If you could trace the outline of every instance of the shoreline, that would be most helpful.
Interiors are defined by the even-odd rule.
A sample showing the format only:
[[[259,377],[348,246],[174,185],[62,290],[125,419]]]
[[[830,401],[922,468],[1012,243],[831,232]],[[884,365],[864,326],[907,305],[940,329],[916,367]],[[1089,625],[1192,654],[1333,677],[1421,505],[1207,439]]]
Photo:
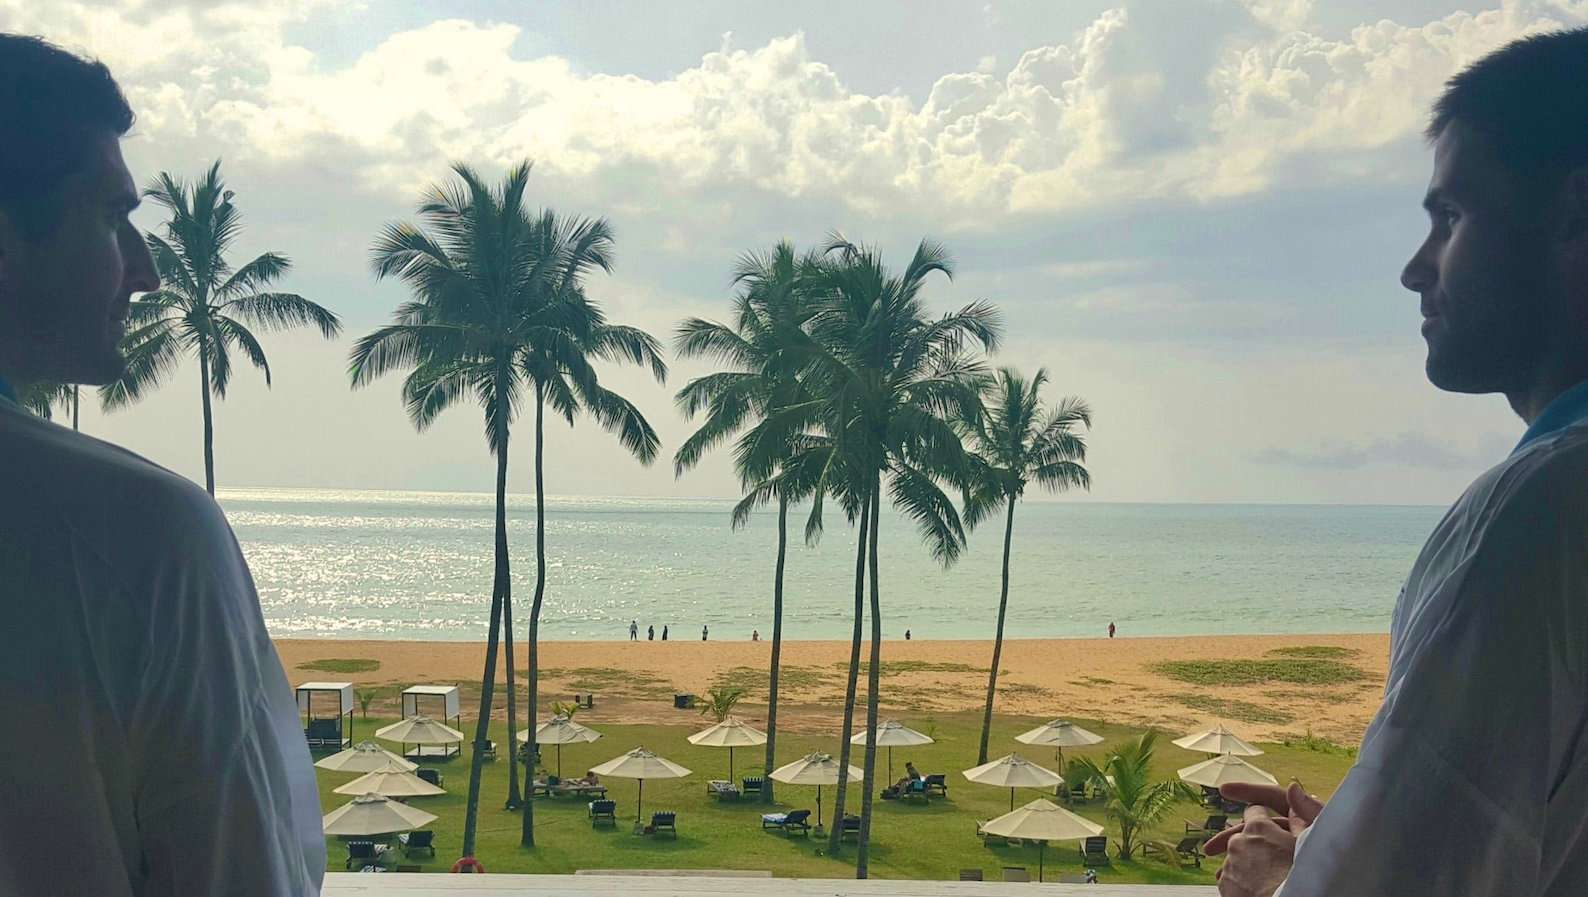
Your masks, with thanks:
[[[1222,720],[1252,739],[1277,740],[1309,732],[1354,747],[1378,707],[1388,666],[1388,634],[1379,633],[1006,639],[1000,665],[998,713],[1044,719],[1062,716],[1178,731]],[[597,709],[585,712],[594,719],[686,725],[698,718],[672,708],[673,693],[705,694],[714,684],[746,689],[740,716],[763,721],[770,641],[623,641],[544,641],[539,645],[542,707],[583,692],[596,694]],[[347,681],[379,691],[371,712],[396,709],[395,693],[413,683],[457,684],[464,696],[465,718],[478,706],[483,642],[334,639],[274,639],[290,683],[317,680]],[[979,712],[985,698],[992,640],[921,639],[884,641],[881,707],[885,715],[916,718]],[[779,723],[794,730],[829,730],[840,718],[850,645],[849,640],[784,640]],[[1204,685],[1155,667],[1166,662],[1212,662],[1279,661],[1278,668],[1304,671],[1316,664],[1346,669],[1355,679],[1324,684],[1260,679],[1240,684]],[[325,660],[376,662],[378,668],[350,671],[311,668]],[[1297,648],[1326,648],[1334,659],[1316,659],[1283,653]],[[514,643],[521,684],[527,646],[521,641]],[[498,691],[495,716],[503,716],[505,697]],[[498,683],[506,682],[505,664],[498,662]]]

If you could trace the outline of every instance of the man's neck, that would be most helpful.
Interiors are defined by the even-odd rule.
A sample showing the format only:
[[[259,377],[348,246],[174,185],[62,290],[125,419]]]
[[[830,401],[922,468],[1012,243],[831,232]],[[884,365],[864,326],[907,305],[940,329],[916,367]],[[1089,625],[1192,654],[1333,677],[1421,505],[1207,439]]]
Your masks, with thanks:
[[[1540,375],[1528,387],[1506,394],[1509,404],[1527,426],[1531,426],[1549,405],[1564,392],[1580,383],[1588,380],[1588,357],[1578,356],[1570,365],[1558,365],[1540,371]]]

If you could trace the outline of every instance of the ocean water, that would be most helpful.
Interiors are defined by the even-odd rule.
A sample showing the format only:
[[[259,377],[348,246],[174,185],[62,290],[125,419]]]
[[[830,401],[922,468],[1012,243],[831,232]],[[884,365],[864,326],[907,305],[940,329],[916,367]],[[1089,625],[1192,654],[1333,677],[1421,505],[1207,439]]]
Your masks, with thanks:
[[[1007,633],[1010,637],[1096,637],[1114,620],[1121,636],[1387,631],[1393,600],[1422,542],[1443,511],[1432,507],[1068,503],[1028,501],[1016,511]],[[492,496],[482,494],[264,489],[224,490],[219,497],[250,561],[271,633],[286,637],[484,640],[487,628],[493,564]],[[775,508],[758,513],[744,530],[730,529],[730,501],[556,496],[547,502],[548,582],[540,633],[547,639],[625,639],[628,621],[669,628],[673,639],[698,639],[705,624],[715,639],[747,639],[755,628],[768,638],[776,533]],[[949,569],[935,563],[907,520],[887,512],[880,538],[883,631],[891,638],[990,638],[995,628],[1003,518],[973,532],[966,554]],[[855,535],[829,505],[829,526],[817,545],[803,543],[803,510],[791,513],[784,635],[801,640],[850,636]],[[522,637],[534,580],[534,508],[529,496],[511,496],[509,526],[516,619]]]

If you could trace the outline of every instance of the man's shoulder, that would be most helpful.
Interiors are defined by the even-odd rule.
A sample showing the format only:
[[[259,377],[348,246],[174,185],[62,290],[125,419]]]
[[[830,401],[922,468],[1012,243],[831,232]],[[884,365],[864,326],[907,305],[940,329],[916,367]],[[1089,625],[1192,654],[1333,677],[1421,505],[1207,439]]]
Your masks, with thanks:
[[[1547,505],[1556,513],[1588,515],[1588,421],[1559,431],[1537,440],[1516,452],[1485,475],[1494,482],[1492,502],[1498,509]]]
[[[131,451],[102,440],[15,411],[0,411],[0,493],[8,498],[0,507],[0,520],[30,528],[52,529],[50,521],[69,528],[81,537],[103,544],[124,540],[139,542],[139,534],[208,529],[210,524],[225,522],[211,498],[196,484]]]

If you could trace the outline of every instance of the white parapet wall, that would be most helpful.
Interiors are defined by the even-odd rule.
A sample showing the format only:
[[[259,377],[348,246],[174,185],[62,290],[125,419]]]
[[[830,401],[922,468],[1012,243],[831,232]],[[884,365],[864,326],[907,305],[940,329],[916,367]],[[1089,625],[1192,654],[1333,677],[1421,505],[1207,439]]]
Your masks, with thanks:
[[[328,873],[323,897],[437,897],[532,894],[536,897],[591,897],[621,893],[628,897],[704,897],[746,894],[747,884],[743,878],[678,875],[613,876],[596,873],[573,875],[485,875]],[[775,886],[755,885],[757,892],[776,893],[778,897],[1001,897],[1031,897],[1035,893],[1057,897],[1217,897],[1217,888],[1205,886],[1032,884],[1028,883],[813,879],[777,879]]]

